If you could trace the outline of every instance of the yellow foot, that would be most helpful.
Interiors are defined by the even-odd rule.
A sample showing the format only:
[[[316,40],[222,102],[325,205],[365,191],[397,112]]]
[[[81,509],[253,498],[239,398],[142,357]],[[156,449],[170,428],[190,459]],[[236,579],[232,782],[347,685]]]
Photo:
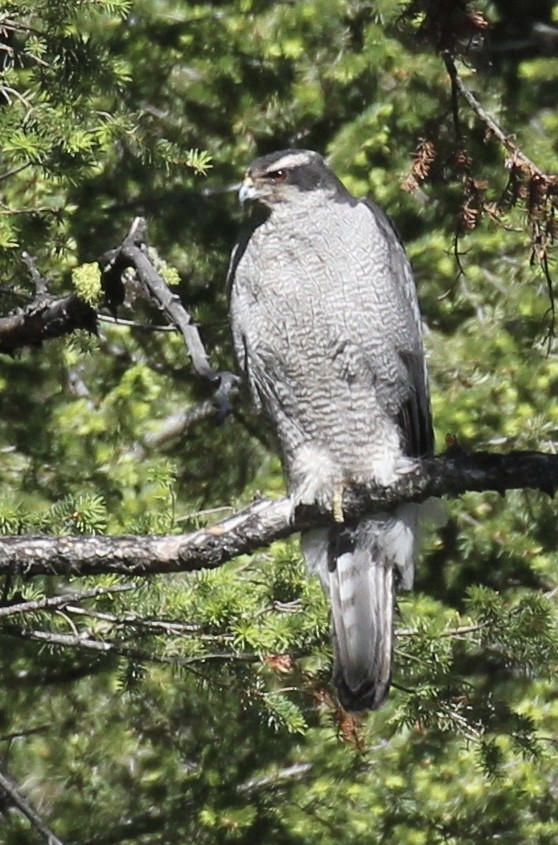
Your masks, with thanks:
[[[332,502],[332,510],[334,521],[337,523],[344,523],[343,502],[343,496],[344,488],[342,484],[338,484],[334,486]]]

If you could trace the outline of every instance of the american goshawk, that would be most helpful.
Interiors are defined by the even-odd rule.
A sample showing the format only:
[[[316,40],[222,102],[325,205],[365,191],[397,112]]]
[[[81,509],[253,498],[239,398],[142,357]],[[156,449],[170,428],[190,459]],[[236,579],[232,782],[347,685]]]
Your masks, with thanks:
[[[253,202],[253,213],[232,254],[229,274],[231,319],[237,360],[247,375],[254,403],[269,415],[277,434],[293,504],[319,502],[331,507],[344,486],[364,481],[388,487],[410,466],[410,458],[432,453],[433,438],[420,315],[413,277],[405,252],[388,218],[374,202],[353,197],[315,151],[290,149],[259,158],[248,169],[240,193],[241,200]],[[350,711],[379,707],[388,692],[391,674],[394,595],[396,587],[412,587],[418,506],[407,504],[389,513],[373,513],[355,523],[339,521],[331,528],[313,529],[302,534],[302,547],[309,570],[318,573],[331,600],[334,653],[334,679],[341,703]]]

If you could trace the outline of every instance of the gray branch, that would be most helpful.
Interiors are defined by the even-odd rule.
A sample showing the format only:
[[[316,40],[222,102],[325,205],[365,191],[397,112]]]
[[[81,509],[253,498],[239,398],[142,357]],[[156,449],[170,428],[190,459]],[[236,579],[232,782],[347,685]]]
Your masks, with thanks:
[[[58,838],[46,824],[41,817],[30,805],[20,792],[14,781],[0,771],[0,791],[4,793],[10,803],[20,811],[30,822],[36,830],[40,833],[47,845],[63,845],[62,841]]]
[[[169,656],[135,648],[131,648],[119,642],[92,636],[86,632],[75,634],[65,634],[57,632],[24,628],[8,625],[3,629],[3,633],[19,639],[30,640],[66,648],[88,650],[107,655],[114,655],[141,663],[151,662],[178,667],[191,667],[198,664],[204,664],[210,661],[235,661],[247,663],[254,663],[260,661],[260,656],[256,653],[250,653],[227,651],[212,653],[206,653],[189,657],[182,657],[177,655]]]
[[[442,54],[443,59],[454,90],[460,94],[471,109],[511,155],[513,161],[525,166],[531,174],[545,180],[554,178],[546,175],[521,149],[515,142],[513,135],[506,132],[479,102],[473,92],[468,88],[459,74],[450,51],[446,50]],[[457,115],[454,108],[454,115]]]
[[[130,576],[148,576],[166,573],[196,571],[205,568],[214,568],[240,555],[253,552],[302,529],[331,523],[331,514],[316,507],[299,507],[293,515],[290,499],[273,500],[261,499],[234,515],[217,524],[188,534],[159,536],[70,536],[56,537],[45,535],[0,537],[0,574],[16,574],[26,577],[46,575],[84,576],[111,573]],[[343,505],[345,519],[351,520],[370,512],[388,509],[398,502],[423,500],[430,497],[458,496],[468,491],[497,491],[503,494],[506,490],[531,488],[553,495],[558,487],[558,455],[521,451],[499,454],[485,452],[469,453],[455,447],[443,455],[417,462],[415,470],[401,478],[396,486],[389,489],[367,488],[350,488],[345,491]]]
[[[106,588],[100,587],[89,590],[70,593],[62,595],[34,600],[25,601],[0,607],[0,618],[22,614],[32,613],[36,611],[63,608],[70,603],[114,593],[126,592],[135,589],[133,585],[127,584],[121,584]]]
[[[232,372],[216,370],[212,367],[197,326],[178,296],[172,292],[149,255],[147,241],[147,221],[139,216],[133,222],[129,232],[119,247],[110,250],[99,258],[98,263],[102,273],[102,283],[107,303],[115,315],[124,300],[124,285],[122,274],[129,268],[133,269],[142,287],[163,312],[171,323],[182,335],[195,372],[199,377],[209,382],[214,389],[213,402],[222,416],[229,412],[231,398],[237,392],[240,378]],[[29,269],[36,291],[36,296],[32,301],[4,316],[0,315],[0,353],[13,354],[16,350],[26,346],[39,346],[46,340],[68,334],[79,328],[97,334],[97,313],[92,307],[74,293],[60,298],[47,293],[47,280],[36,267],[36,259],[24,252],[23,258]]]
[[[172,293],[164,279],[154,266],[147,253],[147,221],[142,218],[136,218],[127,236],[120,247],[106,253],[99,261],[103,276],[103,284],[109,303],[114,310],[124,300],[123,285],[121,277],[124,270],[131,267],[136,271],[139,280],[145,289],[171,322],[182,333],[195,372],[216,387],[215,401],[223,414],[229,411],[229,397],[235,393],[238,387],[239,377],[229,371],[216,371],[211,365],[197,326],[177,295]]]
[[[132,461],[141,462],[149,452],[160,448],[170,440],[175,439],[181,436],[194,425],[203,420],[215,415],[216,410],[214,400],[208,399],[193,406],[180,411],[165,418],[154,431],[147,433],[142,440],[134,445],[131,451]]]

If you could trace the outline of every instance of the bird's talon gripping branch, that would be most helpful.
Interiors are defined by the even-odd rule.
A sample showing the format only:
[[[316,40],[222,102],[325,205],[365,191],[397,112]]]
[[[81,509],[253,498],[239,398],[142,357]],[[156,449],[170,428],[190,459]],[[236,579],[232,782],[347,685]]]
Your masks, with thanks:
[[[217,407],[219,419],[223,420],[226,416],[232,412],[232,405],[230,400],[238,391],[241,380],[239,376],[229,371],[218,371],[213,379],[216,389],[214,396],[215,407]]]

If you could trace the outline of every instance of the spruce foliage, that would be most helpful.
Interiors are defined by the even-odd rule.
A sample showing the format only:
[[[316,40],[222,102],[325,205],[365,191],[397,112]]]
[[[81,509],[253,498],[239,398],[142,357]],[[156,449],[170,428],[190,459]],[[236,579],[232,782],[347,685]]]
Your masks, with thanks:
[[[535,45],[526,54],[514,52],[501,3],[316,0],[270,3],[253,0],[187,3],[170,0],[17,0],[0,9],[0,313],[32,303],[43,283],[52,295],[78,294],[103,314],[97,337],[82,331],[0,359],[0,533],[5,534],[172,534],[215,523],[261,493],[282,495],[280,463],[243,397],[226,421],[195,412],[210,394],[190,366],[182,340],[129,276],[116,324],[102,302],[96,260],[123,238],[137,214],[149,219],[153,261],[195,317],[215,367],[234,369],[223,280],[240,218],[232,186],[254,156],[294,145],[324,152],[352,192],[370,195],[395,218],[414,265],[425,320],[438,448],[449,435],[467,448],[554,450],[558,431],[558,366],[553,309],[558,59]],[[556,802],[558,524],[554,500],[529,490],[505,495],[471,493],[449,503],[447,523],[426,535],[414,593],[400,597],[393,694],[383,710],[358,720],[340,712],[332,696],[327,600],[303,567],[297,541],[288,540],[209,572],[148,578],[5,577],[0,608],[0,766],[65,845],[208,843],[470,845],[487,842],[552,844],[558,837]],[[536,167],[536,172],[496,136],[456,92],[459,123],[443,51],[448,51],[464,83]],[[8,845],[39,842],[40,832],[8,800],[0,806],[0,840]],[[176,431],[168,422],[186,408],[192,421]]]

